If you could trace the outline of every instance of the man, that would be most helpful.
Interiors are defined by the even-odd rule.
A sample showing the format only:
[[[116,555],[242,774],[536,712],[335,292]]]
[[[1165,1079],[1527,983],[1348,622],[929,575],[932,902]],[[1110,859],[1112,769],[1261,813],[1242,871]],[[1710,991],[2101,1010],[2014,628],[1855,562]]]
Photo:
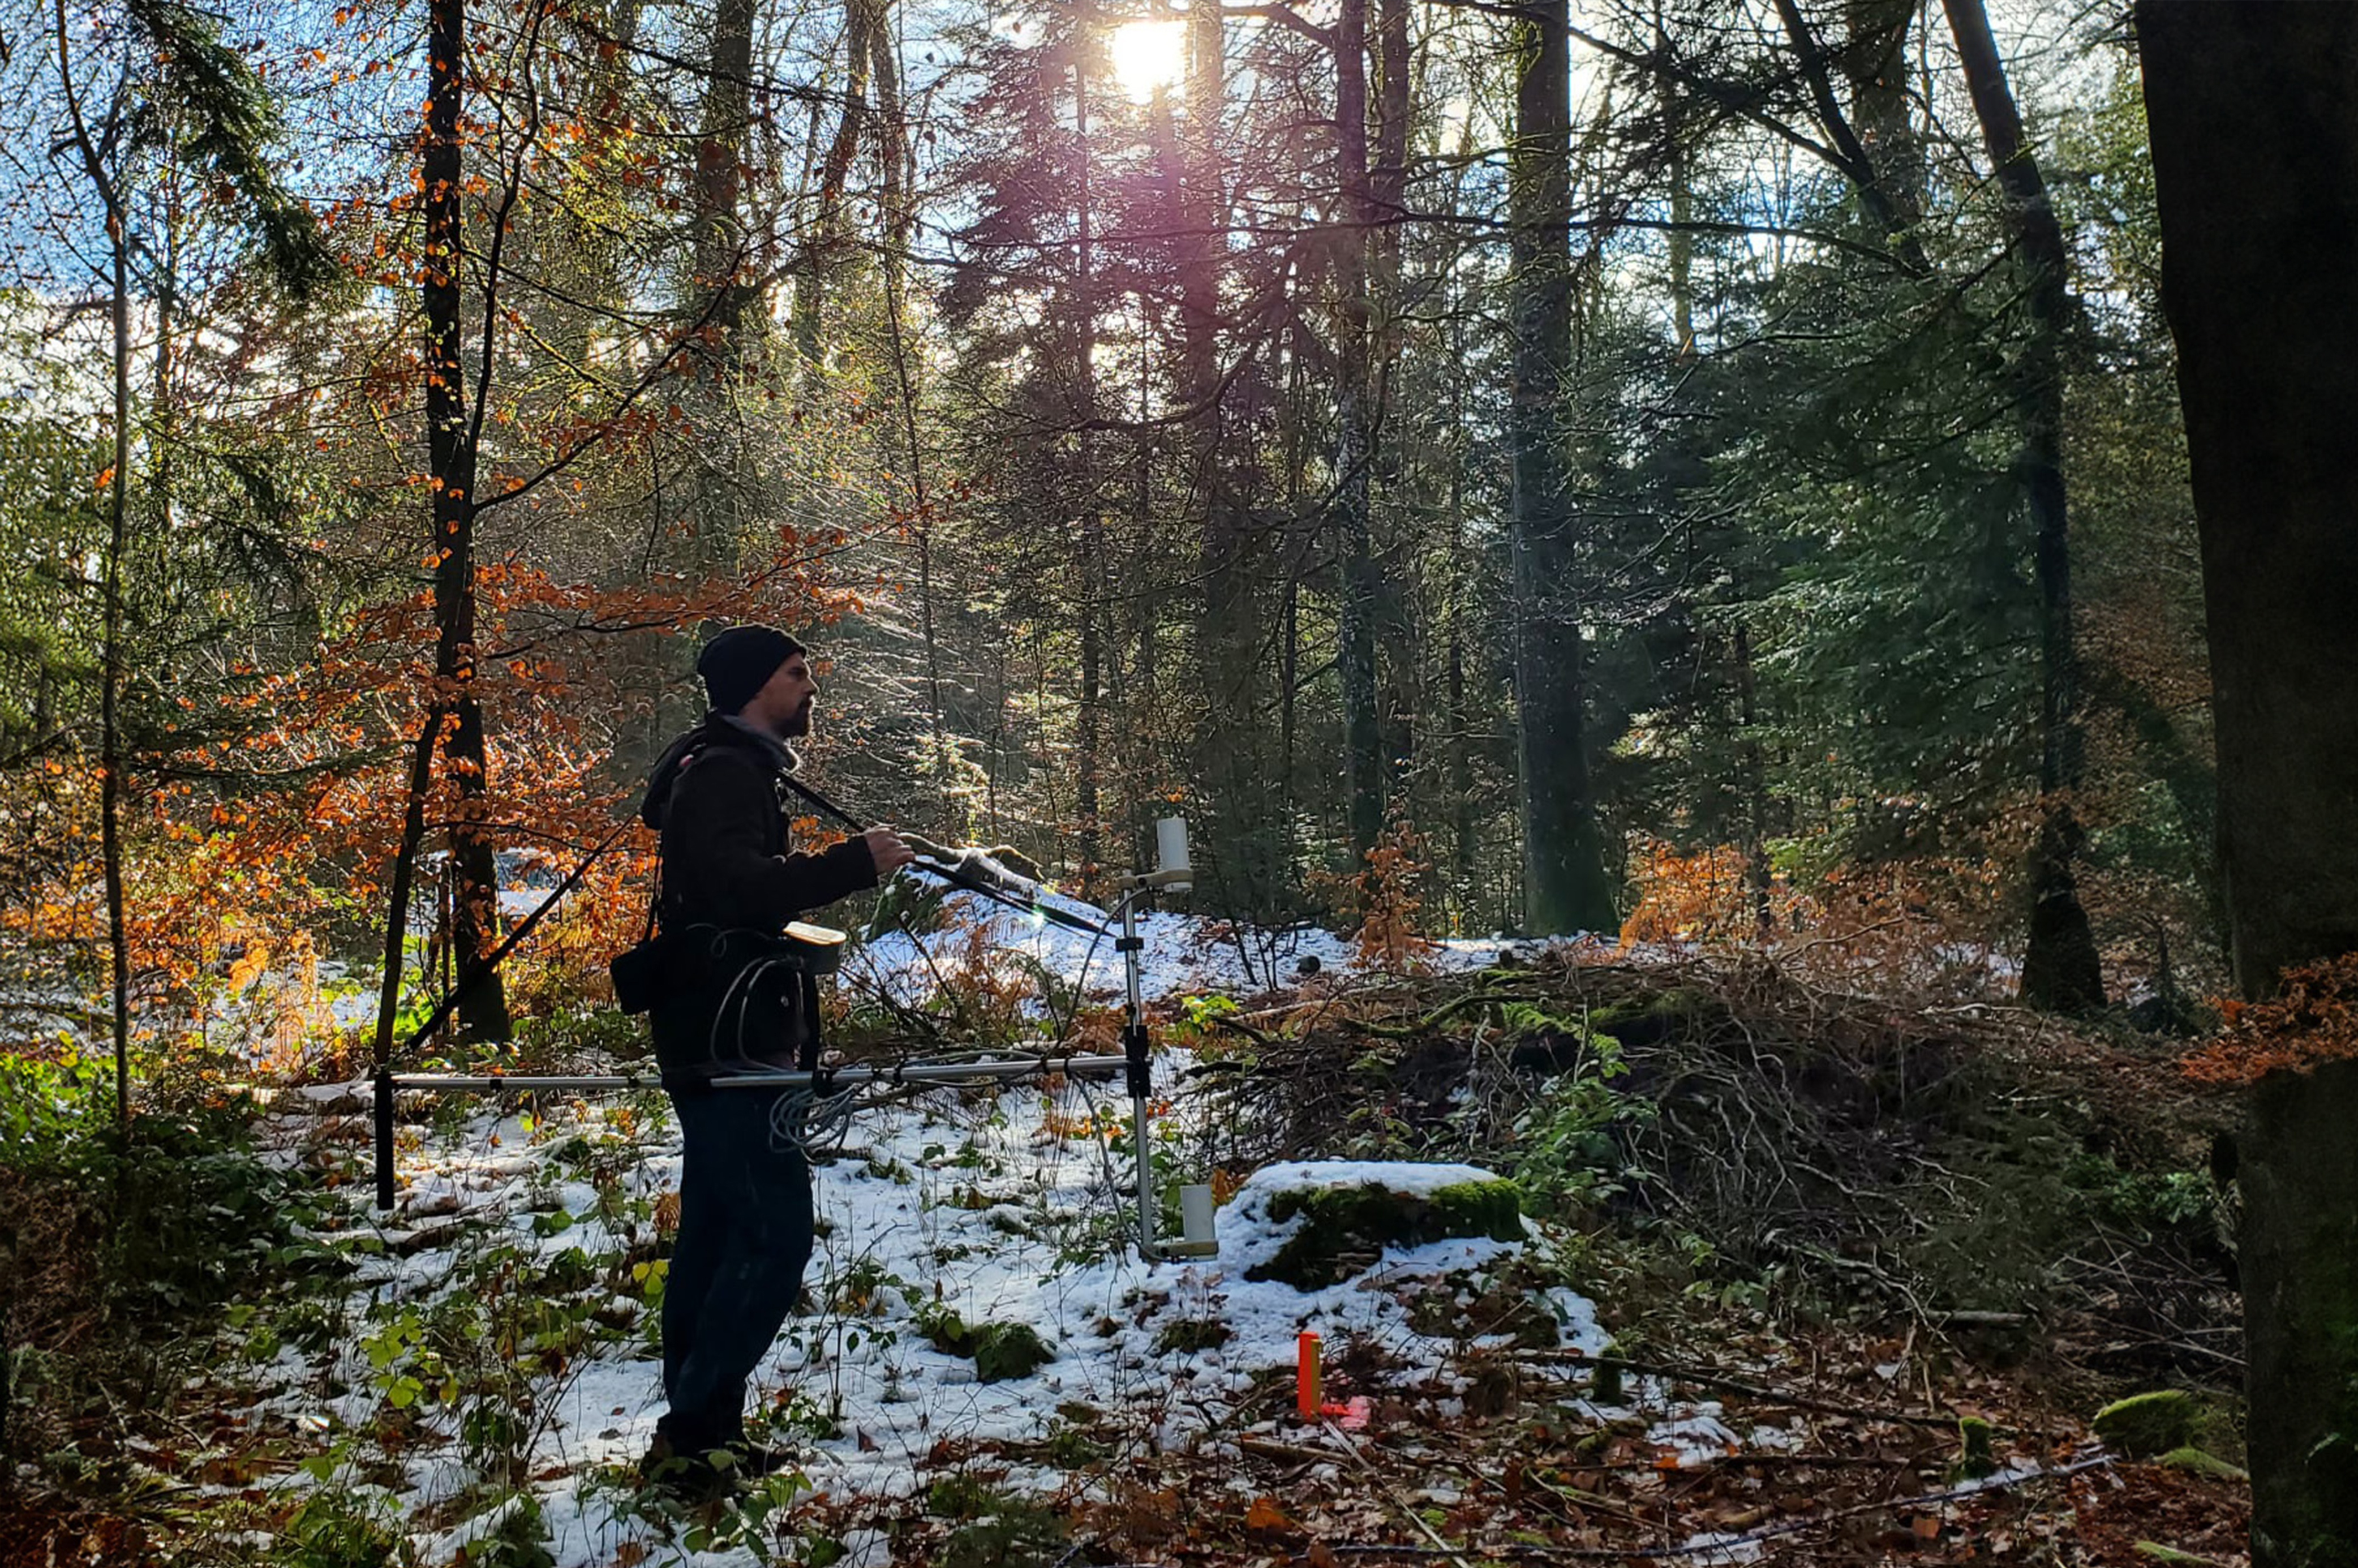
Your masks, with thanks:
[[[667,992],[651,1010],[655,1053],[683,1133],[680,1217],[661,1306],[666,1412],[641,1470],[647,1478],[695,1497],[719,1490],[729,1476],[773,1469],[776,1456],[746,1442],[742,1411],[748,1381],[796,1298],[813,1240],[812,1183],[803,1152],[772,1126],[778,1093],[715,1085],[733,1071],[791,1069],[817,1028],[816,980],[779,960],[784,927],[806,912],[874,884],[914,857],[895,833],[880,827],[817,853],[789,853],[780,780],[798,764],[786,742],[808,732],[817,690],[804,644],[770,626],[745,625],[721,632],[704,646],[698,665],[712,710],[655,764],[641,816],[661,833],[658,919],[673,958]]]

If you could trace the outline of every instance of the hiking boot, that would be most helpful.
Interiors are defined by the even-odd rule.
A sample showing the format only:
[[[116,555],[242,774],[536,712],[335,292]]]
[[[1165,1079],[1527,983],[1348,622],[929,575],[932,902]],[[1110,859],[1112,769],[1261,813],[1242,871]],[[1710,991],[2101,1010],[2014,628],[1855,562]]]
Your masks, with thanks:
[[[751,1481],[795,1467],[799,1461],[799,1454],[790,1446],[761,1444],[741,1436],[723,1445],[716,1456],[716,1463],[724,1465],[738,1479]]]
[[[710,1451],[676,1452],[669,1435],[659,1430],[637,1468],[642,1488],[657,1493],[685,1509],[723,1498],[734,1487],[735,1464],[717,1464]]]

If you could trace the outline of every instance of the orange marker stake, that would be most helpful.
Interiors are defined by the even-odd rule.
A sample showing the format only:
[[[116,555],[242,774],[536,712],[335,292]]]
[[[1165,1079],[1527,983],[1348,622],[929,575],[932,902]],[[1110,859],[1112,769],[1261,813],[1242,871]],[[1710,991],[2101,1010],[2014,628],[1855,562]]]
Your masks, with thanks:
[[[1306,1422],[1317,1422],[1323,1413],[1323,1391],[1319,1335],[1312,1331],[1302,1331],[1297,1336],[1297,1408],[1301,1418]]]

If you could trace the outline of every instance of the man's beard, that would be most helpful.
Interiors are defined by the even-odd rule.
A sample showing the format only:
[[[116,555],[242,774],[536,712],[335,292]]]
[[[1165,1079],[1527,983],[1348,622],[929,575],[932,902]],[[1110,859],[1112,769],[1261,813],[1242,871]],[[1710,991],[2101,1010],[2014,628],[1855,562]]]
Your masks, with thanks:
[[[786,718],[781,726],[782,737],[792,739],[807,736],[811,730],[814,714],[815,699],[807,698],[794,713]]]

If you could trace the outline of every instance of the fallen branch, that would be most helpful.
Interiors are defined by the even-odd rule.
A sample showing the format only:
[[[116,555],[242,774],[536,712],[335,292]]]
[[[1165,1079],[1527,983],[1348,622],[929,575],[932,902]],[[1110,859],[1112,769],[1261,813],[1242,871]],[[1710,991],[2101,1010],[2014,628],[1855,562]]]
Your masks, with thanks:
[[[1525,1359],[1595,1366],[1608,1361],[1624,1369],[1813,1412],[1865,1420],[1952,1430],[1955,1416],[1908,1411],[1881,1407],[1847,1404],[1769,1389],[1715,1373],[1667,1363],[1637,1359],[1618,1355],[1591,1357],[1569,1352],[1533,1351],[1522,1353]]]

